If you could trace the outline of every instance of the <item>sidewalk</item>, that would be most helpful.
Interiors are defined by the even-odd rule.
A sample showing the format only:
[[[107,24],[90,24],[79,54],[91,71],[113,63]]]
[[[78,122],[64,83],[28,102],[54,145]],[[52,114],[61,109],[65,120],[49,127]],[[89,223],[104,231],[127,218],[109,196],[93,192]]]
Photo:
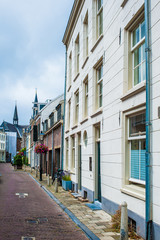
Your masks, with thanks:
[[[119,240],[120,238],[120,234],[112,231],[111,216],[103,210],[96,210],[94,211],[85,205],[86,203],[80,201],[76,198],[72,196],[70,192],[63,190],[63,188],[62,187],[58,187],[58,193],[55,193],[54,185],[48,186],[47,185],[47,178],[45,174],[44,173],[42,179],[44,180],[39,183],[43,186],[53,194],[64,206],[74,214],[74,216],[78,218],[81,223],[82,223],[101,240]],[[39,178],[36,178],[36,175],[35,170],[30,171],[30,167],[26,167],[26,172],[30,173],[35,180],[39,182]]]

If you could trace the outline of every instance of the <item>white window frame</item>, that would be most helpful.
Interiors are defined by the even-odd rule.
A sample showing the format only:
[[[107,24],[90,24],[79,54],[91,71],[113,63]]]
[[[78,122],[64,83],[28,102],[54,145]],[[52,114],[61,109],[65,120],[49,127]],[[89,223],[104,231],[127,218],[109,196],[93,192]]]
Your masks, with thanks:
[[[72,142],[72,158],[71,167],[74,172],[75,168],[75,136],[71,136]]]
[[[79,91],[80,90],[76,91],[75,96],[75,123],[76,125],[79,121]]]
[[[146,139],[146,134],[144,135],[145,132],[141,132],[141,135],[139,132],[139,136],[137,133],[137,136],[132,136],[134,137],[129,136],[129,132],[130,120],[132,117],[140,115],[144,113],[144,111],[142,112],[137,112],[134,114],[126,117],[128,118],[127,120],[127,124],[128,134],[127,132],[128,138],[128,142],[129,158],[129,182],[136,183],[143,185],[145,185],[145,181],[139,179],[131,178],[131,141],[134,140],[139,140]],[[140,164],[139,165],[140,167]]]
[[[85,60],[88,56],[89,51],[88,50],[89,39],[88,30],[88,10],[87,12],[84,19],[83,26],[84,30],[83,28],[84,38],[83,44],[84,43],[83,49],[84,51],[83,50],[84,56],[84,62]]]
[[[84,82],[84,117],[87,117],[88,115],[88,77]]]
[[[72,52],[71,50],[69,57],[69,68],[68,81],[69,79],[68,84],[68,90],[70,88],[72,81]]]
[[[96,10],[97,24],[97,38],[99,38],[103,33],[103,0],[100,0],[101,2],[101,6],[98,10],[98,4],[99,0],[97,0],[96,1]],[[102,13],[102,24],[101,29],[102,27],[102,32],[100,32],[100,19]]]
[[[145,65],[145,57],[135,68],[134,65],[134,56],[135,50],[136,50],[141,47],[141,57],[142,59],[143,51],[142,46],[145,42],[145,35],[142,39],[141,36],[141,26],[144,21],[144,20],[140,22],[137,26],[137,27],[132,30],[131,35],[131,46],[132,62],[132,85],[133,87],[142,82],[146,80],[147,79],[143,80],[143,69],[142,67],[144,62]],[[139,82],[136,84],[134,82],[134,69],[136,69],[138,67],[141,66],[141,81],[137,81]],[[135,43],[137,44],[133,46],[133,35],[134,29],[135,31],[138,27],[139,29],[139,31],[140,39],[138,43]]]
[[[80,35],[78,34],[76,39],[75,42],[75,75],[77,75],[79,73],[80,65],[79,66],[80,60]]]
[[[96,72],[96,83],[97,93],[98,107],[99,108],[103,106],[103,65],[102,63],[97,67]],[[99,71],[102,67],[102,75],[100,79],[99,78]],[[99,102],[101,102],[100,100],[102,97],[102,104]],[[102,94],[101,91],[101,83],[102,85]]]

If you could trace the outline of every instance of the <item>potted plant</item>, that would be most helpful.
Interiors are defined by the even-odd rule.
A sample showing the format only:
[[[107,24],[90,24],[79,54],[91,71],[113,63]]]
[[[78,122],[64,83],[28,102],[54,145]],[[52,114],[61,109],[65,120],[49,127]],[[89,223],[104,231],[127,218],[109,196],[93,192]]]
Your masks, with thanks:
[[[14,168],[17,169],[22,169],[22,155],[21,154],[17,154],[14,158]]]
[[[63,189],[67,191],[67,190],[71,190],[72,188],[72,183],[71,178],[69,174],[65,174],[67,175],[62,176],[62,185]]]

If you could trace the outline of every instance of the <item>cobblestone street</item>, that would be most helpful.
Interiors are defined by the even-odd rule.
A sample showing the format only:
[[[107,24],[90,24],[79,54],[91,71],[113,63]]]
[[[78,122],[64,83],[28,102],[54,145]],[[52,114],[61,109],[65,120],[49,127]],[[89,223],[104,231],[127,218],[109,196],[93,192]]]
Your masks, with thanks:
[[[21,171],[14,171],[12,166],[9,164],[0,164],[0,171],[1,175],[0,186],[0,226],[1,224],[0,233],[0,240],[20,240],[24,237],[35,237],[36,240],[63,239],[87,239],[87,238],[80,228],[76,226],[76,225],[67,215],[44,191],[28,174]]]

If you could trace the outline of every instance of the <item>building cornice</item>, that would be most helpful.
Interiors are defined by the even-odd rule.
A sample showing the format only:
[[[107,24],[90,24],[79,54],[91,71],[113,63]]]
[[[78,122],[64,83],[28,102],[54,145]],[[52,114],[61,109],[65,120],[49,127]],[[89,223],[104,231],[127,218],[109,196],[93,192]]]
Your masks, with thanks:
[[[83,5],[85,1],[86,0],[75,0],[71,11],[70,15],[64,35],[62,41],[64,44],[64,45],[68,46],[72,36],[77,22],[82,9]]]

